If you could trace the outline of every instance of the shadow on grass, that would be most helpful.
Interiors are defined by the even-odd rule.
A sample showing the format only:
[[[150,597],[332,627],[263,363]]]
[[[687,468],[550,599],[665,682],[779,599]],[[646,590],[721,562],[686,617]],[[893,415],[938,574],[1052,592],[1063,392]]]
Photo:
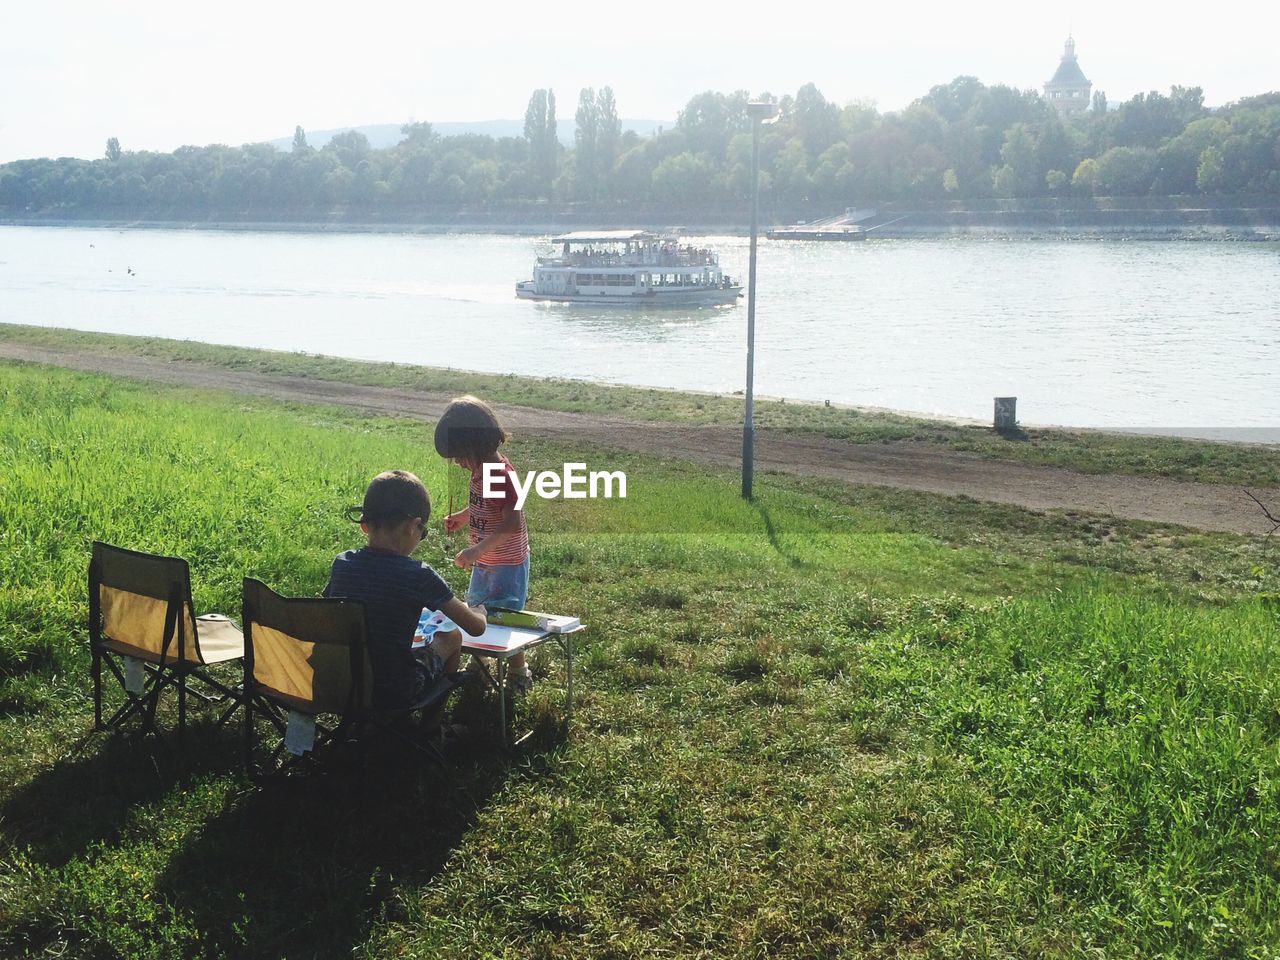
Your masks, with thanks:
[[[229,728],[215,729],[213,722],[189,724],[181,749],[172,735],[162,739],[115,732],[91,733],[79,741],[69,755],[9,794],[0,809],[8,842],[28,848],[31,859],[57,868],[76,858],[95,842],[114,840],[138,810],[161,802],[176,785],[217,772],[239,768],[238,740]]]
[[[768,541],[776,552],[788,561],[793,568],[801,568],[804,564],[803,559],[797,554],[789,550],[783,545],[768,509],[756,502],[755,508],[760,515],[763,523]]]
[[[0,810],[7,840],[39,864],[73,869],[102,859],[94,844],[151,846],[147,836],[177,832],[181,837],[155,877],[155,906],[176,920],[182,931],[171,945],[182,952],[233,957],[350,957],[378,920],[414,919],[419,888],[436,876],[508,775],[518,756],[503,754],[483,732],[453,751],[447,773],[391,738],[372,739],[364,752],[347,747],[319,773],[253,785],[242,772],[240,726],[217,728],[211,723],[190,725],[180,754],[173,740],[140,739],[107,733],[89,736],[79,751],[11,793]],[[549,729],[536,743],[532,757],[563,742],[562,729]],[[108,953],[117,948],[109,923],[94,942]],[[214,807],[197,798],[212,782]],[[156,930],[162,941],[176,931]]]
[[[204,824],[197,835],[170,860],[156,888],[181,911],[202,939],[202,952],[240,957],[349,957],[378,919],[411,920],[416,910],[417,889],[438,874],[498,787],[506,780],[509,765],[504,758],[488,753],[461,760],[451,778],[386,743],[375,745],[361,764],[339,764],[331,773],[273,783],[252,791]]]

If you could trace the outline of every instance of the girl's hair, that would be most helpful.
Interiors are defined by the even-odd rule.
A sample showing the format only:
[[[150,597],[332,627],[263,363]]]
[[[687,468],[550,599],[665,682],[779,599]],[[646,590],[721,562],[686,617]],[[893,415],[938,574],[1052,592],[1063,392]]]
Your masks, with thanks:
[[[430,517],[431,507],[428,493],[424,485],[417,476],[410,472],[398,469],[383,472],[376,476],[367,487],[362,506],[350,508],[347,512],[349,519],[376,527],[392,527],[408,518],[421,517],[424,524]]]
[[[507,435],[499,423],[494,411],[485,403],[470,394],[453,400],[444,411],[435,429],[434,443],[437,454],[448,459],[461,459],[477,464],[495,461],[499,444],[507,440]]]

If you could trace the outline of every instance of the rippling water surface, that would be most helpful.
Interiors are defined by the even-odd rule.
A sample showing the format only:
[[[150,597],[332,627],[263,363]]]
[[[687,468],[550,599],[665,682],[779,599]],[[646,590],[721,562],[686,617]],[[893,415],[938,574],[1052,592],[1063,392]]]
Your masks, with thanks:
[[[988,419],[996,395],[1017,395],[1022,421],[1087,426],[1280,427],[1280,245],[1244,243],[957,240],[873,240],[854,244],[761,241],[758,257],[756,390],[761,394]],[[168,337],[368,359],[717,391],[740,390],[744,376],[746,307],[656,312],[537,304],[514,299],[513,283],[529,276],[535,255],[550,251],[545,239],[502,235],[382,235],[0,227],[0,319],[11,322]],[[718,250],[729,274],[746,276],[747,240],[707,236],[696,241]]]

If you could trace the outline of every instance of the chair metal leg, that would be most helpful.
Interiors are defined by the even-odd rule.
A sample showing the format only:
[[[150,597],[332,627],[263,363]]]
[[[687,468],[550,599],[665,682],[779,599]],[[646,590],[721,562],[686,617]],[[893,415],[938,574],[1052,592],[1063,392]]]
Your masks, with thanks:
[[[378,729],[391,734],[402,742],[424,754],[440,766],[448,777],[450,768],[448,761],[444,754],[430,741],[409,735],[397,728],[394,721],[385,723],[374,722]]]
[[[187,676],[186,670],[179,667],[178,672],[178,741],[179,749],[183,746],[185,735]]]
[[[121,725],[136,713],[145,710],[148,702],[145,698],[140,698],[127,695],[126,702],[104,723],[104,728],[110,729]]]
[[[94,699],[94,730],[99,732],[102,728],[102,705],[101,654],[95,646],[91,655],[91,675],[93,683]]]
[[[215,728],[220,728],[231,719],[237,709],[241,707],[243,703],[238,697],[223,711],[216,723]]]
[[[253,751],[253,734],[254,712],[253,696],[247,684],[244,691],[245,722],[244,737],[244,749],[245,771],[251,777],[254,772],[252,755]]]
[[[450,775],[451,769],[448,761],[444,754],[432,743],[425,741],[416,745],[433,760],[440,768],[444,772],[446,779],[450,779]]]
[[[143,725],[140,733],[144,735],[149,732],[158,733],[155,720],[160,697],[166,682],[162,676],[157,675],[154,679],[151,690],[145,698],[146,705]]]

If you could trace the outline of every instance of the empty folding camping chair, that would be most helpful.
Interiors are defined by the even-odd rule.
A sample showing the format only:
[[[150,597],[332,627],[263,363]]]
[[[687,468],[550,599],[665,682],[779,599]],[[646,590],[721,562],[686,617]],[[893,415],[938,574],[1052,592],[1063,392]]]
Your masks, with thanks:
[[[326,758],[348,739],[358,739],[369,725],[392,733],[448,770],[445,758],[431,742],[402,732],[394,722],[416,711],[430,710],[441,705],[453,689],[470,679],[463,671],[445,675],[427,689],[419,701],[392,712],[372,708],[372,675],[367,654],[364,604],[357,600],[333,598],[285,598],[255,579],[245,578],[243,587],[245,726],[245,760],[250,773],[258,775],[280,772],[309,757],[312,762]],[[255,754],[255,719],[264,719],[281,739],[262,763]]]
[[[191,695],[205,702],[228,703],[217,723],[225,722],[241,702],[237,689],[214,676],[209,668],[241,659],[244,647],[241,632],[230,619],[213,613],[196,618],[191,595],[189,567],[186,560],[133,551],[94,541],[88,575],[89,621],[95,729],[120,727],[135,716],[140,718],[140,733],[159,733],[155,718],[160,698],[166,687],[176,690],[179,738],[185,730],[187,697]],[[104,663],[124,691],[124,702],[104,723],[102,670]],[[189,687],[189,681],[196,681],[210,693]]]

